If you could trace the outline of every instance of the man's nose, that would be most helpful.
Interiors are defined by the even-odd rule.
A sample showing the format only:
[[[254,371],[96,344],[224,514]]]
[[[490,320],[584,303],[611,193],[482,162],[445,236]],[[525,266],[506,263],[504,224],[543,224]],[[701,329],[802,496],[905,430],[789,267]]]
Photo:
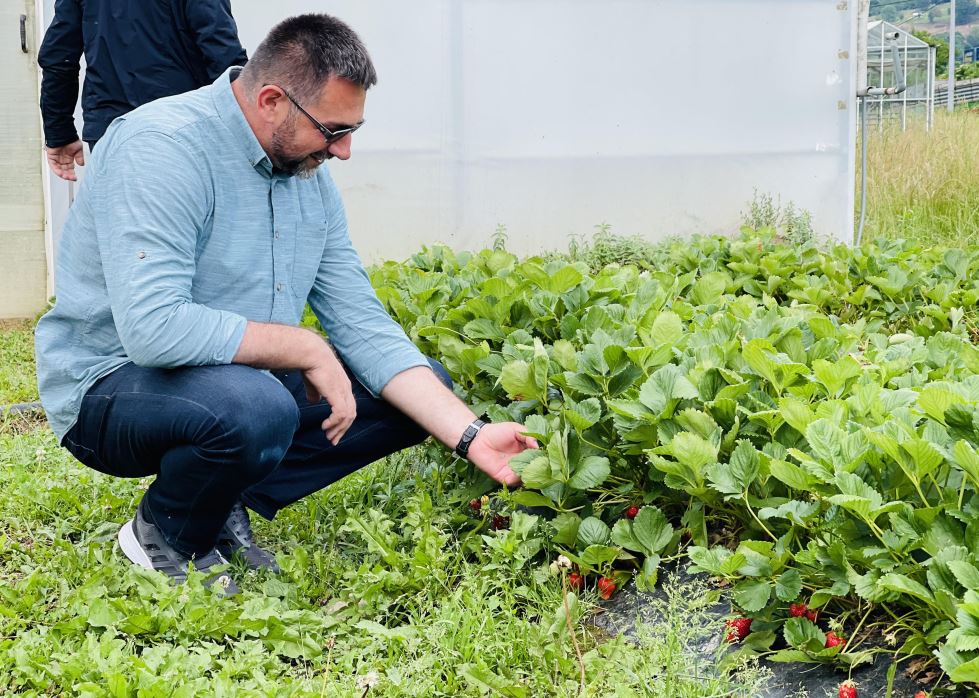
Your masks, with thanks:
[[[350,158],[351,154],[352,138],[352,134],[348,134],[327,146],[327,151],[331,156],[342,160],[346,160]]]

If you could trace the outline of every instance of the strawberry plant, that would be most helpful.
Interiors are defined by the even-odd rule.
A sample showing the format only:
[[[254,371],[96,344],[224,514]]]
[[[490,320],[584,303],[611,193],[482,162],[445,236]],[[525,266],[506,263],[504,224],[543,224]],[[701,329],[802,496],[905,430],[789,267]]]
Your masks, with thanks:
[[[406,266],[384,265],[371,273],[380,298],[424,352],[443,358],[464,398],[494,420],[519,420],[542,446],[513,459],[524,488],[507,495],[512,504],[551,512],[542,523],[547,547],[570,558],[583,574],[634,575],[640,589],[654,586],[661,561],[685,556],[696,570],[727,580],[735,606],[764,624],[750,650],[768,652],[779,635],[787,648],[771,652],[774,659],[857,663],[869,657],[860,642],[830,643],[816,622],[821,615],[841,624],[852,616],[857,632],[884,631],[900,639],[898,655],[936,658],[956,682],[979,682],[979,383],[979,252],[920,248],[910,243],[881,241],[857,249],[781,244],[770,236],[747,233],[739,239],[701,238],[658,246],[645,254],[643,268],[613,265],[598,269],[565,257],[519,259],[500,249],[458,255],[442,247],[423,250]]]

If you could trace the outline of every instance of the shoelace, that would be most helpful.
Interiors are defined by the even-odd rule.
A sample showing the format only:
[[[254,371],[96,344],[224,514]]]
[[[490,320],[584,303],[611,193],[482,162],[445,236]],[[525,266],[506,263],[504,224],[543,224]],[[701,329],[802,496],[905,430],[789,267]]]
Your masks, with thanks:
[[[236,503],[230,512],[227,524],[232,533],[238,538],[240,543],[246,546],[250,546],[253,542],[253,537],[248,516],[241,503]]]

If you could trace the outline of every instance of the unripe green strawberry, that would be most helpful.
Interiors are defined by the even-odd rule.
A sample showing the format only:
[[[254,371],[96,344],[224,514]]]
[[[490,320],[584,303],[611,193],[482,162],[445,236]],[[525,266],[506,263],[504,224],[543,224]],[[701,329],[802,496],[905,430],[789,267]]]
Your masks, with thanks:
[[[888,338],[888,342],[891,346],[905,343],[914,339],[914,335],[907,333],[899,333],[892,335]]]

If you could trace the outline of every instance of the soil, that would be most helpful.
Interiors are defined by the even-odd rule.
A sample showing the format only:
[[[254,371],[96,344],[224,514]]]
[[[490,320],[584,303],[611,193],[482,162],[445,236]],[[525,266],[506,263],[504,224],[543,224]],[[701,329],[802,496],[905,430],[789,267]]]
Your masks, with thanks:
[[[661,574],[660,582],[655,592],[639,592],[631,582],[610,600],[602,603],[599,610],[593,617],[591,623],[605,633],[635,637],[637,618],[645,623],[656,623],[667,599],[664,586],[678,588],[708,582],[705,575],[690,575],[683,567],[666,571]],[[917,691],[925,690],[934,696],[969,696],[974,694],[945,682],[941,687],[924,683],[918,679],[936,681],[940,672],[933,663],[934,673],[926,671],[912,678],[904,669],[909,663],[903,662],[896,672],[891,692],[888,694],[887,677],[890,664],[887,655],[878,655],[873,664],[865,664],[853,669],[849,677],[857,684],[860,698],[912,698]],[[837,697],[840,684],[848,678],[847,674],[827,665],[798,663],[773,663],[763,659],[760,664],[770,669],[774,677],[756,698],[784,698],[806,696],[813,698]],[[721,632],[715,637],[709,637],[696,646],[690,646],[686,649],[706,663],[714,660],[720,647]],[[719,626],[732,615],[731,603],[723,593],[721,600],[709,608],[709,615],[716,617]]]

